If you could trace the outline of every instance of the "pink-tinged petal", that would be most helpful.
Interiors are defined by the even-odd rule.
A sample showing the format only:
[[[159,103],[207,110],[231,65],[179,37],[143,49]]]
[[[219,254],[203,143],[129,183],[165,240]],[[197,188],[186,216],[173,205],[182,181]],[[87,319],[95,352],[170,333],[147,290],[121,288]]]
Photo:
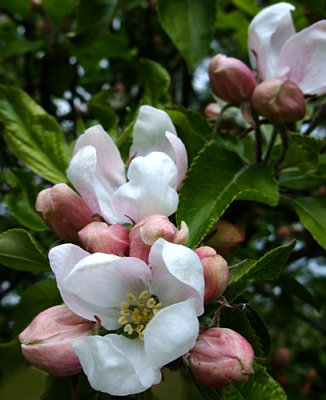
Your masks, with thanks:
[[[130,156],[145,156],[152,152],[162,152],[166,154],[175,162],[175,156],[173,147],[164,132],[168,131],[175,135],[176,135],[176,130],[170,118],[166,112],[147,105],[140,107],[139,113],[133,131],[133,143],[130,150]]]
[[[185,177],[188,167],[188,161],[186,149],[182,141],[177,136],[172,133],[168,131],[165,134],[168,139],[173,147],[175,155],[175,162],[178,170],[177,187],[178,188],[179,188],[182,182]]]
[[[154,369],[158,369],[188,352],[195,344],[199,329],[199,325],[194,304],[194,299],[191,298],[183,302],[174,304],[159,311],[147,326],[144,332],[144,343],[146,355],[150,361]]]
[[[203,314],[204,282],[203,268],[199,258],[195,252],[185,246],[167,242],[163,239],[158,239],[152,247],[149,256],[149,264],[152,270],[152,280],[151,293],[157,295],[162,306],[165,307],[171,304],[184,301],[191,297],[194,298],[197,315]]]
[[[124,166],[118,150],[109,135],[105,132],[101,126],[96,126],[87,130],[84,134],[79,137],[76,144],[73,157],[71,161],[67,172],[69,178],[93,212],[102,215],[108,222],[112,223],[127,222],[120,219],[113,213],[111,203],[112,196],[115,190],[126,181],[125,177]]]
[[[123,185],[115,192],[112,200],[112,204],[116,214],[122,217],[128,217],[133,221],[137,222],[148,215],[157,214],[168,216],[176,211],[178,203],[178,195],[176,191],[177,173],[177,169],[174,163],[166,154],[159,152],[154,152],[144,157],[135,157],[130,164],[128,171],[129,182]]]
[[[143,291],[147,289],[150,283],[151,273],[147,265],[142,261],[138,259],[129,257],[119,257],[111,254],[95,253],[79,261],[66,277],[62,285],[63,289],[74,296],[75,302],[67,304],[75,313],[85,318],[94,320],[94,315],[100,318],[102,326],[109,330],[117,329],[122,325],[117,322],[120,316],[121,303],[127,301],[127,294],[131,293],[137,296]]]
[[[159,371],[154,371],[146,358],[143,343],[138,339],[131,340],[122,336],[111,334],[104,337],[98,336],[90,337],[74,343],[73,348],[79,358],[84,371],[92,387],[96,390],[118,396],[124,396],[141,392],[158,383],[161,379],[161,375]]]
[[[326,92],[326,20],[318,22],[311,26],[292,36],[284,45],[280,53],[276,71],[277,76],[281,77],[285,76],[296,83],[300,88],[304,94],[316,95],[320,95]]]
[[[289,3],[281,2],[266,8],[259,12],[250,23],[248,32],[249,36],[249,42],[248,44],[250,61],[253,69],[257,71],[257,75],[259,79],[267,79],[275,76],[275,70],[280,51],[285,43],[295,32],[290,11],[296,8]]]

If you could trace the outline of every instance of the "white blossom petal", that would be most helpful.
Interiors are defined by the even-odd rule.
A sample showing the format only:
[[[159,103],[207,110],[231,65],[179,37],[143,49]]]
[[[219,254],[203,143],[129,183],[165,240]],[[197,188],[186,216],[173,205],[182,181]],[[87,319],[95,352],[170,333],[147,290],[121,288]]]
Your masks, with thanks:
[[[149,265],[152,270],[152,280],[151,293],[157,295],[164,308],[168,305],[186,300],[192,296],[195,300],[195,304],[197,315],[201,315],[203,312],[204,285],[203,268],[199,258],[195,252],[184,246],[167,242],[163,239],[158,239],[152,247],[149,256]]]
[[[168,139],[173,147],[175,154],[175,162],[177,167],[178,173],[177,184],[177,188],[179,188],[182,182],[185,177],[188,167],[188,161],[186,149],[183,143],[180,138],[170,132],[167,131],[165,134]]]
[[[94,313],[89,309],[89,305],[69,290],[66,290],[64,283],[65,278],[73,269],[75,265],[85,257],[89,256],[89,253],[74,244],[62,244],[64,245],[57,246],[51,249],[48,256],[49,257],[50,265],[56,277],[57,285],[64,303],[73,311],[77,314],[87,319],[94,321]]]
[[[129,257],[120,257],[109,254],[95,253],[86,257],[79,261],[65,278],[62,284],[62,288],[67,292],[73,294],[76,301],[67,303],[68,307],[77,314],[85,318],[94,320],[94,315],[100,318],[102,324],[106,329],[111,330],[119,328],[121,325],[117,322],[120,316],[121,303],[127,301],[127,294],[131,293],[137,296],[150,285],[151,273],[147,265],[140,259]]]
[[[153,214],[159,214],[168,216],[176,211],[178,203],[178,195],[176,191],[177,175],[177,170],[175,165],[171,159],[166,154],[159,152],[154,152],[144,157],[135,157],[130,164],[128,171],[129,182],[121,186],[114,194],[112,201],[113,208],[118,215],[129,217],[136,223],[146,216]]]
[[[194,345],[199,332],[199,325],[194,304],[194,299],[191,298],[183,302],[171,305],[161,310],[149,323],[144,332],[144,341],[146,356],[150,361],[154,369],[159,369],[168,363],[176,359],[189,351]]]
[[[295,32],[290,11],[296,8],[289,3],[281,2],[265,8],[254,17],[249,26],[249,42],[248,44],[250,61],[253,69],[257,71],[258,78],[263,80],[276,77],[275,72],[276,65],[281,49],[284,44]]]
[[[119,335],[111,334],[104,337],[96,336],[86,338],[80,341],[74,342],[73,348],[79,358],[84,371],[92,387],[96,390],[118,396],[122,396],[142,392],[160,381],[161,375],[159,371],[154,371],[146,358],[143,343],[138,339],[129,339]]]
[[[111,201],[114,191],[126,181],[124,167],[118,150],[109,135],[105,132],[101,126],[97,126],[90,128],[82,135],[78,139],[75,147],[74,154],[69,166],[67,173],[69,178],[93,212],[101,215],[110,223],[126,222],[126,220],[117,217],[112,210]]]
[[[294,81],[300,87],[304,94],[316,95],[320,95],[326,92],[326,21],[320,21],[296,34],[292,36],[284,45],[280,53],[276,71],[276,75],[280,77],[285,76]]]
[[[130,156],[145,156],[153,152],[162,152],[166,154],[175,162],[175,155],[173,147],[164,132],[168,131],[175,135],[176,135],[176,130],[170,118],[166,112],[147,105],[145,105],[140,107],[139,113],[133,131],[133,143],[130,150]]]

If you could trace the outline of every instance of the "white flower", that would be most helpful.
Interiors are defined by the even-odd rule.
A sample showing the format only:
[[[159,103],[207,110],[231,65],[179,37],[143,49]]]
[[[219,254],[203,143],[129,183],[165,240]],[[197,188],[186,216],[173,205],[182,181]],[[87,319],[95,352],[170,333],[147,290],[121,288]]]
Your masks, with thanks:
[[[129,166],[126,180],[125,166],[121,158],[119,151],[113,141],[100,125],[88,129],[78,139],[76,143],[73,156],[68,169],[68,177],[88,205],[92,212],[100,215],[109,223],[124,223],[133,221],[137,222],[144,217],[155,213],[168,216],[176,211],[178,203],[178,195],[176,191],[184,178],[187,168],[187,156],[185,148],[181,140],[177,137],[175,129],[169,117],[165,112],[149,106],[141,106],[133,132],[133,144],[129,153],[133,158]]]
[[[285,77],[293,81],[297,84],[304,94],[315,95],[320,95],[326,92],[326,21],[324,20],[318,22],[296,34],[290,12],[296,8],[289,3],[281,2],[266,8],[256,15],[249,26],[249,55],[252,67],[257,71],[257,76],[262,80]]]
[[[142,392],[153,385],[159,383],[161,379],[160,368],[189,351],[195,344],[199,327],[197,316],[203,314],[204,277],[202,265],[196,253],[184,246],[167,242],[163,239],[158,239],[151,248],[148,265],[139,259],[131,257],[119,257],[114,255],[98,253],[91,254],[72,244],[66,244],[53,248],[49,254],[50,264],[56,276],[58,286],[65,304],[76,314],[86,319],[101,321],[102,326],[109,331],[116,331],[103,336],[91,336],[74,343],[73,347],[78,357],[91,385],[94,389],[114,395],[125,395]]]

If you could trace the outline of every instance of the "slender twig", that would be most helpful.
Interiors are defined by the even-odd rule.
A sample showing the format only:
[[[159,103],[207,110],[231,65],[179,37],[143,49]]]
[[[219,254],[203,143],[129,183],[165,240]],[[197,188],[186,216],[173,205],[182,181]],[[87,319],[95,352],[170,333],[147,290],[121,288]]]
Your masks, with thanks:
[[[281,136],[282,142],[282,153],[280,157],[277,161],[275,165],[277,171],[284,160],[289,146],[288,140],[288,136],[286,130],[286,129],[284,126],[280,125],[279,128],[279,132]]]
[[[256,162],[259,163],[262,161],[262,145],[261,132],[259,122],[255,130],[256,146]]]
[[[268,144],[268,146],[265,154],[263,158],[263,163],[267,163],[268,159],[269,160],[273,147],[274,146],[277,135],[277,131],[275,127],[274,128],[271,139],[270,140]]]

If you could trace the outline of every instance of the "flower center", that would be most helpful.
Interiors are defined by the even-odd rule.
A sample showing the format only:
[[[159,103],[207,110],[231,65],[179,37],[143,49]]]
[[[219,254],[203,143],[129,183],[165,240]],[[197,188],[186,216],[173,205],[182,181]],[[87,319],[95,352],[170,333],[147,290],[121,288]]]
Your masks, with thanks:
[[[128,301],[123,301],[121,304],[120,317],[118,321],[122,326],[121,330],[124,335],[131,338],[138,337],[142,340],[144,339],[144,331],[147,325],[150,321],[161,309],[161,304],[156,296],[149,296],[148,290],[144,290],[139,294],[138,298],[132,293],[128,293],[126,297]]]

